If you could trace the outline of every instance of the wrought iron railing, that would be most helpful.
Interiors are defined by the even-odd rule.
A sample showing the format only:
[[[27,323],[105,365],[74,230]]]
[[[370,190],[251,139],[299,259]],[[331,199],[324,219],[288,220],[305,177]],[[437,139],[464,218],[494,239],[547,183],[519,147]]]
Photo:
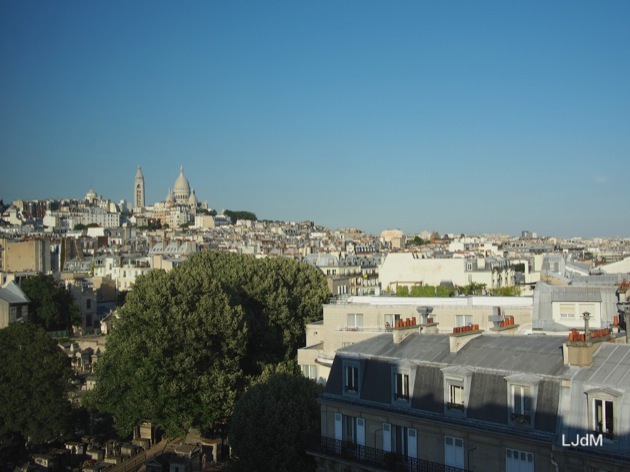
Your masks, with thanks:
[[[465,469],[434,462],[411,457],[393,452],[389,452],[379,449],[334,439],[324,436],[314,437],[309,448],[310,451],[321,454],[368,465],[382,468],[386,470],[412,472],[470,472]]]

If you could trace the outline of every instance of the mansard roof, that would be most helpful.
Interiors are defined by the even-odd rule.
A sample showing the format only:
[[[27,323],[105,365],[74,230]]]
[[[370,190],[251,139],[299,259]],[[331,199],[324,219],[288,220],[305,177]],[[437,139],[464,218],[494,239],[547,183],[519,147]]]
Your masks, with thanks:
[[[413,334],[399,344],[393,343],[391,333],[386,333],[365,341],[342,348],[337,352],[343,356],[362,356],[387,360],[407,359],[421,363],[439,364],[443,366],[456,365],[479,369],[507,372],[524,372],[541,375],[556,376],[564,374],[569,368],[563,364],[562,347],[563,337],[553,336],[521,335],[482,335],[471,340],[457,353],[450,353],[449,334]]]

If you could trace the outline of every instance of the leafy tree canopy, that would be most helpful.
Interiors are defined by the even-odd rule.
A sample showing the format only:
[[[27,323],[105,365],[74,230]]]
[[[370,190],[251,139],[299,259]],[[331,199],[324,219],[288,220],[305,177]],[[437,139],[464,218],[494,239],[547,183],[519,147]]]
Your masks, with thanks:
[[[446,286],[435,286],[424,285],[420,286],[415,286],[411,287],[411,291],[408,286],[398,286],[396,290],[396,295],[400,297],[442,297],[446,298],[450,297],[454,294],[454,290]]]
[[[516,286],[509,286],[507,287],[501,287],[493,288],[489,290],[489,294],[493,296],[503,296],[507,297],[516,296],[521,296],[521,291],[520,287]]]
[[[57,345],[42,329],[31,324],[14,323],[0,331],[0,406],[0,436],[5,436],[18,434],[36,444],[60,437],[68,429],[71,410],[71,406],[65,395],[71,384],[72,372],[69,359]]]
[[[321,273],[309,265],[279,258],[257,260],[251,257],[221,252],[201,252],[169,272],[153,271],[139,278],[129,294],[108,340],[105,352],[97,366],[98,383],[92,399],[97,407],[114,415],[119,432],[126,434],[142,419],[150,419],[158,422],[172,435],[180,434],[192,427],[207,431],[231,416],[236,399],[253,377],[259,376],[266,366],[286,362],[295,357],[297,350],[305,341],[304,324],[321,318],[322,306],[329,296],[325,279]]]
[[[223,213],[231,219],[232,223],[236,223],[236,221],[241,220],[250,220],[255,221],[258,219],[254,213],[247,211],[242,211],[225,210]]]
[[[117,293],[116,298],[116,307],[119,308],[125,305],[126,298],[129,292],[128,290],[122,290]]]
[[[486,290],[486,284],[471,282],[470,284],[463,286],[458,286],[458,291],[460,295],[481,295],[485,294]]]
[[[71,330],[73,325],[77,323],[80,315],[78,306],[74,304],[73,298],[70,292],[56,281],[52,276],[41,274],[26,279],[21,283],[21,288],[25,294],[31,301],[31,305],[29,309],[29,321],[44,328],[46,331],[61,330]]]
[[[418,236],[415,236],[413,239],[408,241],[407,244],[408,245],[415,245],[420,246],[425,245],[430,243],[430,241],[423,240],[423,239]]]
[[[261,471],[272,470],[281,472],[302,471],[315,471],[314,460],[305,454],[309,434],[318,433],[320,410],[315,398],[323,391],[321,386],[297,373],[278,372],[263,377],[242,395],[235,407],[230,429],[229,439],[235,458],[228,470],[233,471]]]

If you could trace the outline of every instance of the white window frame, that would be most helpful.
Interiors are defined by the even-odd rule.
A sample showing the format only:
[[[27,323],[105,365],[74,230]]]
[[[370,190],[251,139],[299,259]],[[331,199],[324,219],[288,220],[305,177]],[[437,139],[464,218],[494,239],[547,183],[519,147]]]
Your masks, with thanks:
[[[444,465],[450,467],[455,467],[463,469],[465,468],[465,460],[464,456],[465,452],[465,443],[463,438],[444,435]]]
[[[450,409],[458,409],[464,412],[465,404],[465,391],[463,383],[449,382],[448,388],[449,388],[447,408]]]
[[[444,389],[444,413],[451,416],[459,416],[466,415],[469,402],[472,378],[472,371],[465,367],[457,366],[442,368]],[[461,388],[461,402],[459,407],[453,404],[452,394],[455,388]]]
[[[589,428],[596,433],[601,433],[605,439],[612,440],[617,439],[619,432],[619,420],[621,405],[620,398],[622,394],[616,390],[605,388],[603,389],[595,389],[585,392],[587,396],[588,406]],[[598,419],[598,403],[601,404],[602,421],[600,426]],[[605,411],[609,408],[612,410],[612,420],[608,424],[608,416]]]
[[[472,315],[462,314],[457,314],[455,315],[456,321],[456,327],[462,327],[466,326],[474,324],[473,323],[473,317]]]
[[[304,376],[312,380],[317,380],[317,366],[313,364],[306,364],[302,365],[302,371]]]
[[[561,320],[562,319],[574,319],[575,317],[575,304],[564,303],[560,303],[559,306],[559,311]]]
[[[523,451],[510,448],[506,448],[505,457],[506,464],[505,469],[506,472],[535,472],[534,454],[531,452]]]
[[[394,385],[393,383],[394,393],[394,400],[408,402],[410,398],[409,373],[404,371],[395,371],[393,377]]]
[[[531,424],[534,409],[533,404],[533,397],[532,393],[533,389],[530,385],[513,384],[509,387],[511,388],[512,408],[512,420],[516,422],[523,421],[528,424]]]
[[[507,386],[508,424],[522,428],[534,428],[538,395],[539,384],[542,379],[540,376],[528,374],[516,374],[505,378]],[[528,394],[530,401],[530,411],[526,410],[525,398],[524,394]]]
[[[347,330],[362,330],[364,325],[363,324],[363,313],[347,313]]]
[[[343,393],[347,395],[359,395],[360,391],[361,376],[360,367],[358,362],[350,361],[344,361],[342,365],[343,369]]]

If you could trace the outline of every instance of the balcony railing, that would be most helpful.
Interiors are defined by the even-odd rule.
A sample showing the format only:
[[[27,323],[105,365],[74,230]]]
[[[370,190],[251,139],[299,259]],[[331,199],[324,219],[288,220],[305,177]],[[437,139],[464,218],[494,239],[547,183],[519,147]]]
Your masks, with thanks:
[[[394,471],[417,472],[470,472],[466,469],[445,465],[445,464],[414,458],[400,454],[338,440],[324,436],[313,437],[309,449],[313,453],[340,458],[341,459]]]

